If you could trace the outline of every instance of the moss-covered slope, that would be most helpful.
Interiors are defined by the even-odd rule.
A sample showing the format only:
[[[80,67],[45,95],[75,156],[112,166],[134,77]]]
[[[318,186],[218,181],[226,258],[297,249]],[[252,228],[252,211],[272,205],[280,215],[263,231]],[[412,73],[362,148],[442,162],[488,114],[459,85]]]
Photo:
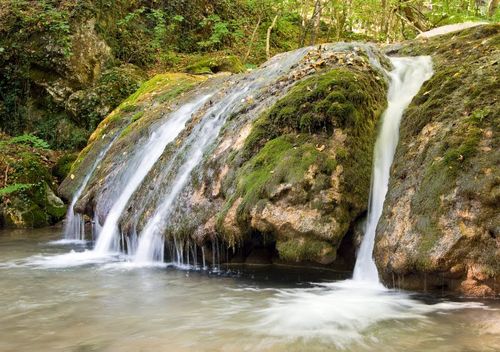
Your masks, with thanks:
[[[435,75],[425,84],[405,114],[401,127],[400,143],[397,150],[383,216],[378,226],[375,256],[382,276],[387,283],[403,282],[406,289],[446,288],[472,295],[492,295],[498,293],[500,268],[500,215],[499,211],[500,179],[500,151],[499,140],[500,110],[499,93],[500,25],[485,25],[426,40],[411,42],[396,50],[398,55],[433,55]]]

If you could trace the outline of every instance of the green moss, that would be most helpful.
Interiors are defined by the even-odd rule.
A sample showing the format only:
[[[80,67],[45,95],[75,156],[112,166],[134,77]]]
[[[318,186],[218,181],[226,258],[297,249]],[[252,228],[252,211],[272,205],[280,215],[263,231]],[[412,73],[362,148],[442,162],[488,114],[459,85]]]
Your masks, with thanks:
[[[498,121],[499,106],[495,94],[500,87],[497,77],[498,65],[498,35],[500,25],[478,27],[416,43],[402,50],[416,54],[432,54],[435,73],[425,84],[408,109],[401,126],[401,139],[410,142],[418,136],[427,125],[431,127],[430,140],[419,154],[416,166],[424,170],[415,193],[411,201],[411,210],[415,229],[419,236],[419,247],[415,267],[422,270],[436,270],[430,259],[430,254],[442,237],[445,230],[440,222],[443,217],[448,217],[452,214],[457,198],[474,198],[478,200],[484,199],[484,194],[491,194],[491,186],[485,181],[482,170],[491,168],[494,163],[495,155],[493,151],[481,153],[480,147],[485,131],[495,131]],[[480,224],[491,211],[487,204],[483,203],[477,218],[472,221]],[[475,254],[471,251],[468,256],[481,257],[485,254]],[[494,136],[490,141],[494,150]],[[404,144],[402,155],[408,147]],[[401,164],[400,168],[409,166]],[[400,175],[402,170],[396,170]]]
[[[246,156],[252,155],[268,140],[274,138],[282,133],[292,132],[307,133],[332,133],[335,128],[351,129],[354,134],[361,136],[369,123],[373,128],[373,121],[378,117],[385,106],[385,84],[375,79],[377,73],[342,68],[338,68],[323,74],[309,78],[297,84],[285,97],[275,104],[268,114],[258,120],[245,144],[245,150]]]
[[[330,244],[324,241],[320,241],[306,238],[299,238],[295,239],[291,239],[286,241],[279,241],[275,244],[279,253],[280,259],[289,262],[316,261],[326,257],[330,257],[332,261],[336,255],[336,249]]]
[[[171,73],[166,74],[159,74],[155,76],[141,85],[136,91],[120,104],[119,109],[123,111],[123,110],[128,108],[147,98],[151,93],[174,88],[175,90],[175,85],[182,81],[193,83],[201,82],[200,80],[194,77],[186,76],[185,74]]]
[[[286,135],[277,138],[268,142],[257,155],[256,155],[247,163],[242,168],[239,172],[238,183],[238,195],[243,199],[238,209],[238,217],[240,221],[245,221],[251,209],[262,199],[269,199],[278,185],[287,183],[294,184],[299,183],[304,179],[304,175],[312,165],[319,166],[325,173],[330,174],[335,166],[335,160],[329,157],[324,153],[317,150],[313,144],[307,141],[307,136]]]
[[[46,214],[41,208],[34,203],[30,208],[22,213],[22,219],[25,226],[29,227],[38,228],[43,227],[49,225],[49,221]]]
[[[62,202],[54,193],[50,187],[56,183],[51,171],[55,168],[52,158],[54,153],[43,148],[34,148],[30,144],[20,143],[2,143],[1,148],[2,158],[0,158],[0,173],[4,176],[2,180],[5,184],[0,188],[0,217],[4,217],[6,225],[10,226],[37,227],[50,225],[60,220],[65,213],[65,206]]]
[[[129,104],[131,105],[125,105],[120,109],[124,112],[135,112],[137,110],[138,106],[133,104]]]
[[[52,173],[61,183],[63,179],[67,177],[71,169],[72,165],[75,161],[77,157],[77,153],[70,153],[62,156],[58,159],[56,163],[52,169]]]
[[[121,137],[128,135],[138,124],[145,113],[144,109],[152,100],[164,104],[172,102],[173,100],[205,80],[205,78],[201,77],[188,75],[181,73],[168,73],[164,74],[159,74],[141,85],[139,89],[131,95],[124,101],[101,122],[90,137],[87,146],[82,150],[73,164],[71,169],[71,173],[75,172],[81,164],[96,141],[100,140],[106,134],[117,130],[123,128]],[[132,115],[131,113],[140,110]]]
[[[236,56],[225,56],[223,57],[214,57],[204,58],[188,66],[184,69],[186,73],[197,74],[211,74],[221,72],[225,72],[240,73],[245,71],[245,67],[241,62]]]
[[[243,233],[250,233],[249,225],[251,211],[282,200],[291,206],[307,206],[318,211],[324,217],[334,217],[340,231],[347,231],[351,220],[360,214],[367,206],[370,183],[371,162],[376,135],[376,123],[386,104],[386,85],[375,72],[365,68],[350,67],[349,69],[339,68],[306,79],[298,83],[281,99],[256,121],[242,149],[230,156],[230,164],[242,165],[227,175],[222,187],[228,190],[229,196],[218,215],[218,229],[224,233],[224,218],[237,200],[236,219]],[[335,248],[325,242],[311,238],[311,242],[303,246],[304,239],[288,239],[279,245],[280,257],[286,260],[312,260],[331,255],[327,248],[335,255]],[[342,193],[342,204],[328,195],[332,187],[332,176],[341,164],[342,176],[337,175],[341,188],[335,191]],[[332,238],[341,238],[341,234],[332,234]],[[230,186],[236,183],[236,191]],[[236,239],[228,239],[233,244]]]

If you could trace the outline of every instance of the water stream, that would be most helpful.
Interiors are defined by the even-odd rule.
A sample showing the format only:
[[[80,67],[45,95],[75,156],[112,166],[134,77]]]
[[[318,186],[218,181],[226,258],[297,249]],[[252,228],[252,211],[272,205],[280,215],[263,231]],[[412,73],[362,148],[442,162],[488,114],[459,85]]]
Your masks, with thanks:
[[[388,104],[386,110],[381,118],[382,123],[377,138],[374,151],[371,185],[368,214],[363,239],[358,253],[353,276],[354,281],[369,282],[377,285],[379,281],[377,269],[373,257],[373,252],[376,228],[383,210],[384,201],[388,188],[391,167],[399,138],[399,126],[404,112],[424,82],[430,78],[433,74],[431,57],[427,56],[408,58],[390,58],[394,69],[387,73],[389,77]]]
[[[210,95],[206,95],[193,102],[185,104],[170,116],[166,120],[157,130],[152,132],[148,140],[136,154],[137,163],[131,163],[130,178],[129,176],[120,195],[111,208],[107,216],[96,243],[94,250],[95,253],[104,255],[111,251],[115,251],[119,250],[119,242],[118,221],[130,198],[142,182],[163,152],[166,146],[175,139],[184,128],[187,122],[192,116],[210,97]]]
[[[73,196],[72,200],[68,208],[66,218],[64,222],[65,225],[64,230],[64,238],[60,241],[63,243],[67,243],[85,241],[85,223],[83,215],[75,212],[74,208],[77,202],[88,183],[94,172],[100,164],[103,159],[116,140],[116,135],[105,148],[99,153],[91,167],[83,179],[81,184]]]
[[[192,172],[210,152],[223,125],[244,98],[278,77],[299,60],[305,51],[298,51],[257,71],[231,89],[224,98],[211,106],[179,147],[165,171],[170,181],[165,194],[139,235],[137,248],[134,239],[119,232],[118,226],[123,210],[165,149],[182,131],[190,118],[210,97],[204,96],[183,106],[162,121],[136,153],[127,167],[121,191],[108,214],[95,247],[92,251],[85,242],[66,245],[50,242],[62,231],[57,228],[0,232],[0,351],[36,350],[41,351],[137,351],[141,350],[176,351],[385,351],[500,351],[500,305],[495,301],[452,301],[387,289],[379,283],[377,270],[372,257],[376,226],[381,215],[388,184],[391,164],[398,141],[398,130],[402,114],[423,83],[432,73],[432,65],[429,57],[391,59],[394,69],[388,73],[390,80],[387,109],[383,116],[376,144],[367,225],[352,279],[346,279],[348,274],[325,270],[269,266],[237,268],[223,265],[224,246],[214,241],[209,253],[186,240],[164,244],[163,231],[176,200],[189,181]],[[184,270],[179,270],[164,262],[165,248]],[[120,243],[131,251],[133,258],[117,253]],[[207,270],[206,261],[211,261],[213,270]]]
[[[285,54],[283,58],[265,66],[253,72],[244,80],[239,83],[211,108],[205,114],[201,121],[177,150],[173,158],[176,160],[169,165],[179,165],[177,169],[167,170],[175,175],[173,179],[165,193],[165,197],[157,207],[153,215],[148,221],[139,236],[139,243],[133,261],[144,264],[164,261],[164,241],[163,230],[165,225],[168,221],[171,210],[179,194],[184,188],[188,182],[193,169],[198,166],[211,147],[218,136],[221,129],[232,113],[241,107],[242,101],[251,96],[284,73],[304,55],[305,49]],[[188,262],[190,256],[188,251],[187,256]]]

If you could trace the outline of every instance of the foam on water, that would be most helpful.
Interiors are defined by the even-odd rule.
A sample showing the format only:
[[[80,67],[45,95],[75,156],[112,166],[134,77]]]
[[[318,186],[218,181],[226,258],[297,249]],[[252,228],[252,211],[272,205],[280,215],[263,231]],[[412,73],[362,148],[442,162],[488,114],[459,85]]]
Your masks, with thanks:
[[[114,261],[122,260],[120,253],[113,253],[101,254],[91,250],[87,250],[79,252],[72,250],[68,253],[56,255],[37,255],[27,258],[24,264],[28,266],[45,269],[67,268],[88,265],[92,265],[108,263]]]
[[[88,241],[81,239],[69,239],[63,238],[65,239],[56,240],[48,242],[49,245],[84,245],[88,243]]]
[[[321,284],[309,289],[289,289],[279,290],[268,302],[267,307],[259,311],[260,321],[255,327],[256,330],[279,338],[294,339],[319,339],[333,344],[342,349],[355,342],[362,342],[373,328],[385,321],[400,321],[415,319],[427,323],[429,314],[461,309],[474,308],[489,309],[481,303],[471,302],[462,303],[456,302],[441,302],[434,304],[427,304],[413,298],[409,294],[386,289],[382,287],[378,288],[369,283],[358,282],[353,280],[347,280],[341,282],[326,284]]]

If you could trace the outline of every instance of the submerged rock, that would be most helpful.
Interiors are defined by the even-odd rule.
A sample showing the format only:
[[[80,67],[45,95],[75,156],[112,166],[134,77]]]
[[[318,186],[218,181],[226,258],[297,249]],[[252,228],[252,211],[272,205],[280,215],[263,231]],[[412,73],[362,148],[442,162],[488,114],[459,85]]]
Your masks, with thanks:
[[[375,250],[375,257],[381,275],[386,283],[408,289],[438,289],[451,290],[474,296],[492,296],[497,294],[500,286],[500,203],[499,136],[500,116],[499,87],[500,25],[484,25],[423,41],[417,41],[406,44],[397,50],[397,55],[433,55],[435,75],[424,85],[403,117],[399,144],[395,158],[384,211],[378,226]]]

